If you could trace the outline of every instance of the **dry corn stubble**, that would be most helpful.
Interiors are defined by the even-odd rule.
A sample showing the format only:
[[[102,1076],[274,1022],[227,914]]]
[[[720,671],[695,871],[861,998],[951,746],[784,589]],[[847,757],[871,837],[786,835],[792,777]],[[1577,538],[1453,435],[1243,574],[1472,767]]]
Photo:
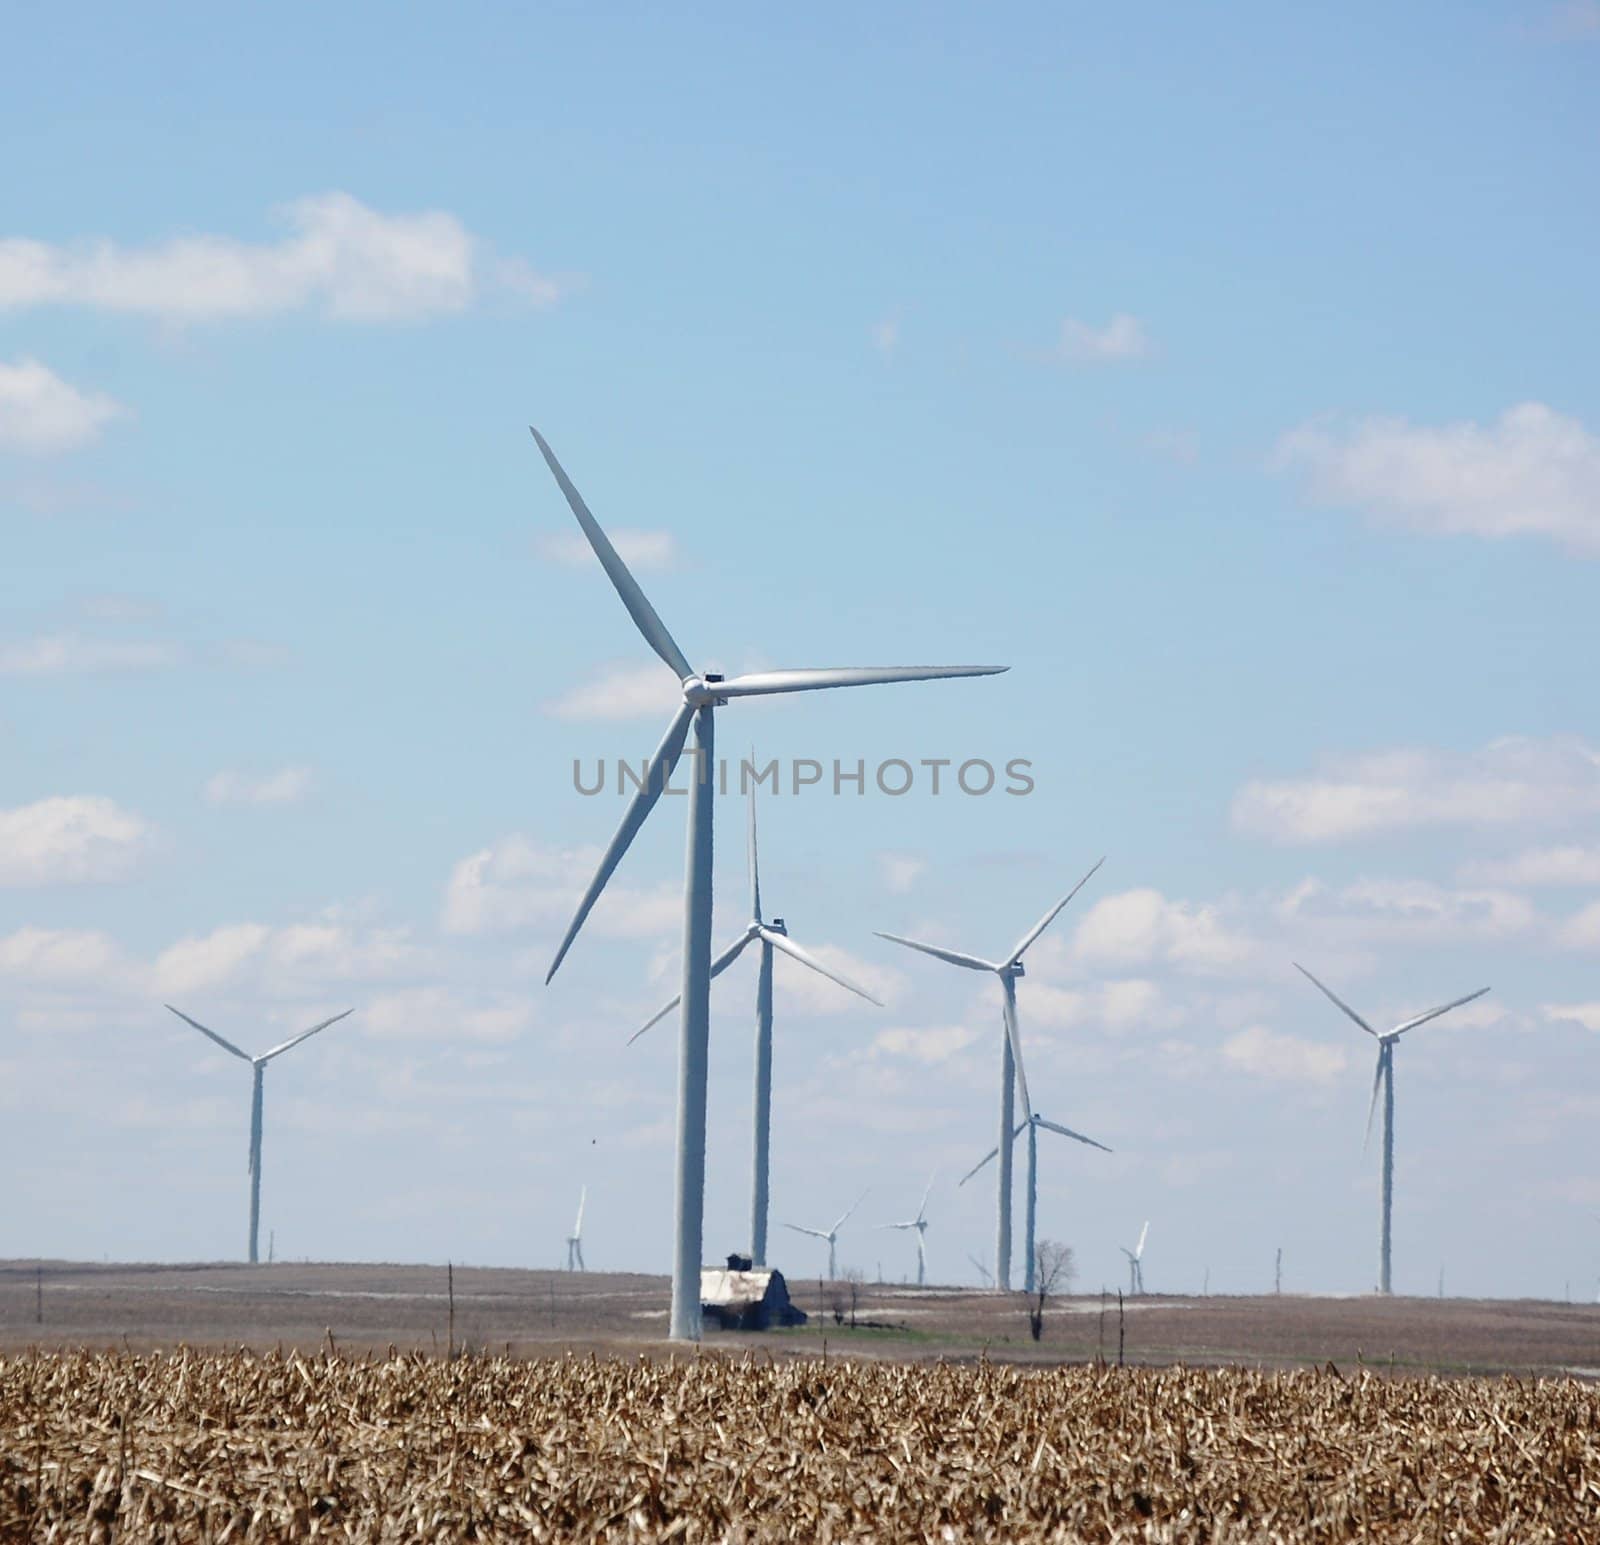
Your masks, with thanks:
[[[0,1359],[0,1539],[501,1539],[1261,1541],[1335,1540],[1521,1542],[1600,1540],[1600,1395],[1575,1381],[1342,1378],[1335,1373],[1066,1368],[702,1359],[687,1362],[317,1357],[185,1352],[143,1356],[73,1353]]]

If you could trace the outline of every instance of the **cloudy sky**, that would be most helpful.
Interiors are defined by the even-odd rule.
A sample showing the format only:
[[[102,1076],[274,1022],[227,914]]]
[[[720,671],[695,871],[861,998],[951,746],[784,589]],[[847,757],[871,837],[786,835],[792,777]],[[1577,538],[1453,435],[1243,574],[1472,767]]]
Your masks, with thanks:
[[[281,1256],[556,1264],[583,1184],[591,1266],[665,1270],[671,1211],[672,1026],[624,1051],[625,1036],[674,989],[683,806],[663,803],[551,988],[544,968],[622,803],[574,791],[573,764],[649,753],[675,695],[585,550],[524,426],[542,427],[694,662],[704,668],[936,661],[1009,663],[994,679],[815,695],[720,713],[725,750],[919,769],[909,794],[788,788],[763,805],[764,894],[800,940],[880,993],[883,1010],[779,969],[774,1218],[824,1225],[871,1185],[841,1258],[874,1276],[913,1269],[909,1241],[868,1226],[910,1214],[932,1172],[932,1273],[971,1281],[992,1252],[992,1192],[953,1181],[993,1143],[999,1050],[996,987],[872,938],[878,928],[998,956],[1104,852],[1107,864],[1030,954],[1021,1011],[1037,1108],[1117,1150],[1046,1143],[1041,1228],[1077,1246],[1084,1288],[1110,1281],[1146,1217],[1151,1288],[1260,1290],[1282,1246],[1287,1287],[1358,1293],[1376,1278],[1377,1154],[1361,1151],[1372,1044],[1291,969],[1298,958],[1371,1017],[1392,1021],[1487,984],[1489,997],[1408,1037],[1398,1053],[1397,1290],[1592,1297],[1600,1270],[1600,749],[1600,390],[1596,390],[1600,6],[1505,2],[1330,11],[1039,6],[589,12],[585,7],[275,8],[270,17],[23,11],[0,64],[6,169],[0,247],[0,1146],[10,1178],[0,1254],[171,1260],[239,1255],[244,1247],[248,1073],[160,1007],[170,1001],[253,1050],[348,1006],[357,1012],[269,1070],[263,1218]],[[714,992],[708,1254],[744,1243],[753,969],[742,961]],[[721,801],[717,935],[735,932],[745,907],[741,805]],[[924,763],[1028,759],[1033,792],[966,796]],[[792,1235],[776,1259],[805,1276],[822,1254]]]

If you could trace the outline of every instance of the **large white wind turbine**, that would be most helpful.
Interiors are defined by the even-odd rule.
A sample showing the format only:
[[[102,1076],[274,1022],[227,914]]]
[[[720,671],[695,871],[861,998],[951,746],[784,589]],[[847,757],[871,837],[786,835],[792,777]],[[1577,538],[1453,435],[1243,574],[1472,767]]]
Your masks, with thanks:
[[[837,1280],[836,1247],[837,1236],[843,1225],[859,1206],[867,1193],[865,1189],[856,1200],[834,1223],[828,1230],[824,1231],[787,1223],[783,1225],[794,1231],[823,1240],[828,1244],[828,1276],[830,1281]]]
[[[1022,959],[1024,953],[1105,861],[1103,857],[1021,940],[1004,961],[995,962],[880,931],[879,936],[960,967],[997,973],[1002,986],[1005,1033],[1002,1043],[1000,1118],[997,1145],[999,1151],[996,1264],[995,1274],[998,1287],[1007,1292],[1010,1286],[1012,1161],[1012,1138],[1015,1121],[1014,1088],[1021,1093],[1025,1118],[1032,1115],[1021,1052],[1016,1003],[1016,981],[1025,974]]]
[[[586,1199],[586,1185],[580,1190],[580,1200],[573,1232],[567,1239],[567,1271],[586,1271],[582,1250],[582,1228]]]
[[[752,917],[739,937],[711,963],[710,977],[719,976],[752,943],[760,943],[756,1006],[753,1170],[750,1251],[754,1268],[765,1267],[768,1236],[774,950],[782,952],[810,969],[881,1008],[882,1004],[871,993],[831,970],[789,938],[783,918],[774,918],[769,924],[762,919],[754,789],[749,790],[748,851]],[[631,1044],[680,1004],[681,993],[667,1003],[629,1039]]]
[[[1130,1268],[1130,1296],[1144,1294],[1144,1281],[1142,1271],[1142,1257],[1148,1233],[1149,1223],[1147,1219],[1143,1224],[1137,1245],[1132,1251],[1124,1247],[1119,1247],[1128,1260]]]
[[[1013,1139],[1026,1128],[1028,1132],[1028,1152],[1025,1219],[1025,1291],[1030,1293],[1034,1290],[1037,1196],[1037,1133],[1041,1128],[1107,1152],[1113,1152],[1107,1146],[1062,1125],[1049,1121],[1036,1113],[1032,1113],[1013,1130]],[[997,1157],[999,1150],[997,1146],[991,1149],[958,1183],[963,1185]]]
[[[1391,1293],[1391,1256],[1393,1181],[1394,1109],[1394,1048],[1401,1035],[1486,994],[1490,989],[1486,987],[1444,1005],[1408,1019],[1386,1032],[1380,1033],[1307,970],[1296,962],[1296,968],[1355,1023],[1378,1042],[1376,1068],[1366,1128],[1366,1141],[1370,1141],[1371,1126],[1381,1088],[1384,1101],[1379,1293],[1386,1295]]]
[[[915,1230],[917,1247],[917,1286],[924,1286],[926,1272],[925,1235],[928,1224],[926,1216],[926,1206],[935,1180],[931,1176],[915,1217],[910,1220],[879,1225],[879,1229]]]
[[[551,979],[629,845],[662,794],[692,732],[696,770],[689,800],[679,1071],[675,1246],[670,1333],[674,1340],[699,1340],[701,1319],[699,1294],[703,1223],[712,912],[713,792],[715,787],[714,710],[737,698],[837,687],[998,673],[1006,667],[989,666],[805,669],[759,672],[726,679],[694,671],[537,430],[532,434],[590,544],[642,636],[680,680],[683,701],[649,763],[643,787],[635,794],[558,948],[546,980]]]
[[[263,1074],[269,1062],[351,1013],[353,1008],[331,1017],[298,1034],[256,1057],[251,1056],[220,1035],[169,1004],[168,1009],[229,1053],[251,1064],[253,1071],[252,1105],[248,1167],[250,1183],[248,1258],[250,1264],[258,1263],[258,1240],[263,1112]]]

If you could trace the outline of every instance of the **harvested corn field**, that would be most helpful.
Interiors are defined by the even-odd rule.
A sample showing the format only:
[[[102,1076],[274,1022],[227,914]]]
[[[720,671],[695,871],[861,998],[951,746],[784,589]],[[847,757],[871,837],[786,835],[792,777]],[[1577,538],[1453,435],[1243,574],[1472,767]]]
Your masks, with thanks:
[[[760,1540],[890,1539],[1576,1541],[1600,1537],[1600,1394],[1573,1381],[1386,1379],[1369,1373],[1057,1368],[699,1358],[687,1361],[312,1356],[178,1353],[173,1355],[51,1354],[0,1360],[0,1538],[260,1540],[290,1537]]]

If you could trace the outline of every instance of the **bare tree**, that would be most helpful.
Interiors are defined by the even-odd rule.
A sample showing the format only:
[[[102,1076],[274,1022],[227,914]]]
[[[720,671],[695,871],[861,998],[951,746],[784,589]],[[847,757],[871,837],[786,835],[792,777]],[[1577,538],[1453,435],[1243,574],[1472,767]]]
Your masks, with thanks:
[[[1035,1342],[1041,1341],[1046,1300],[1052,1292],[1065,1290],[1075,1278],[1076,1272],[1073,1251],[1069,1245],[1046,1239],[1036,1241],[1034,1256],[1034,1292],[1026,1298],[1030,1333]]]

